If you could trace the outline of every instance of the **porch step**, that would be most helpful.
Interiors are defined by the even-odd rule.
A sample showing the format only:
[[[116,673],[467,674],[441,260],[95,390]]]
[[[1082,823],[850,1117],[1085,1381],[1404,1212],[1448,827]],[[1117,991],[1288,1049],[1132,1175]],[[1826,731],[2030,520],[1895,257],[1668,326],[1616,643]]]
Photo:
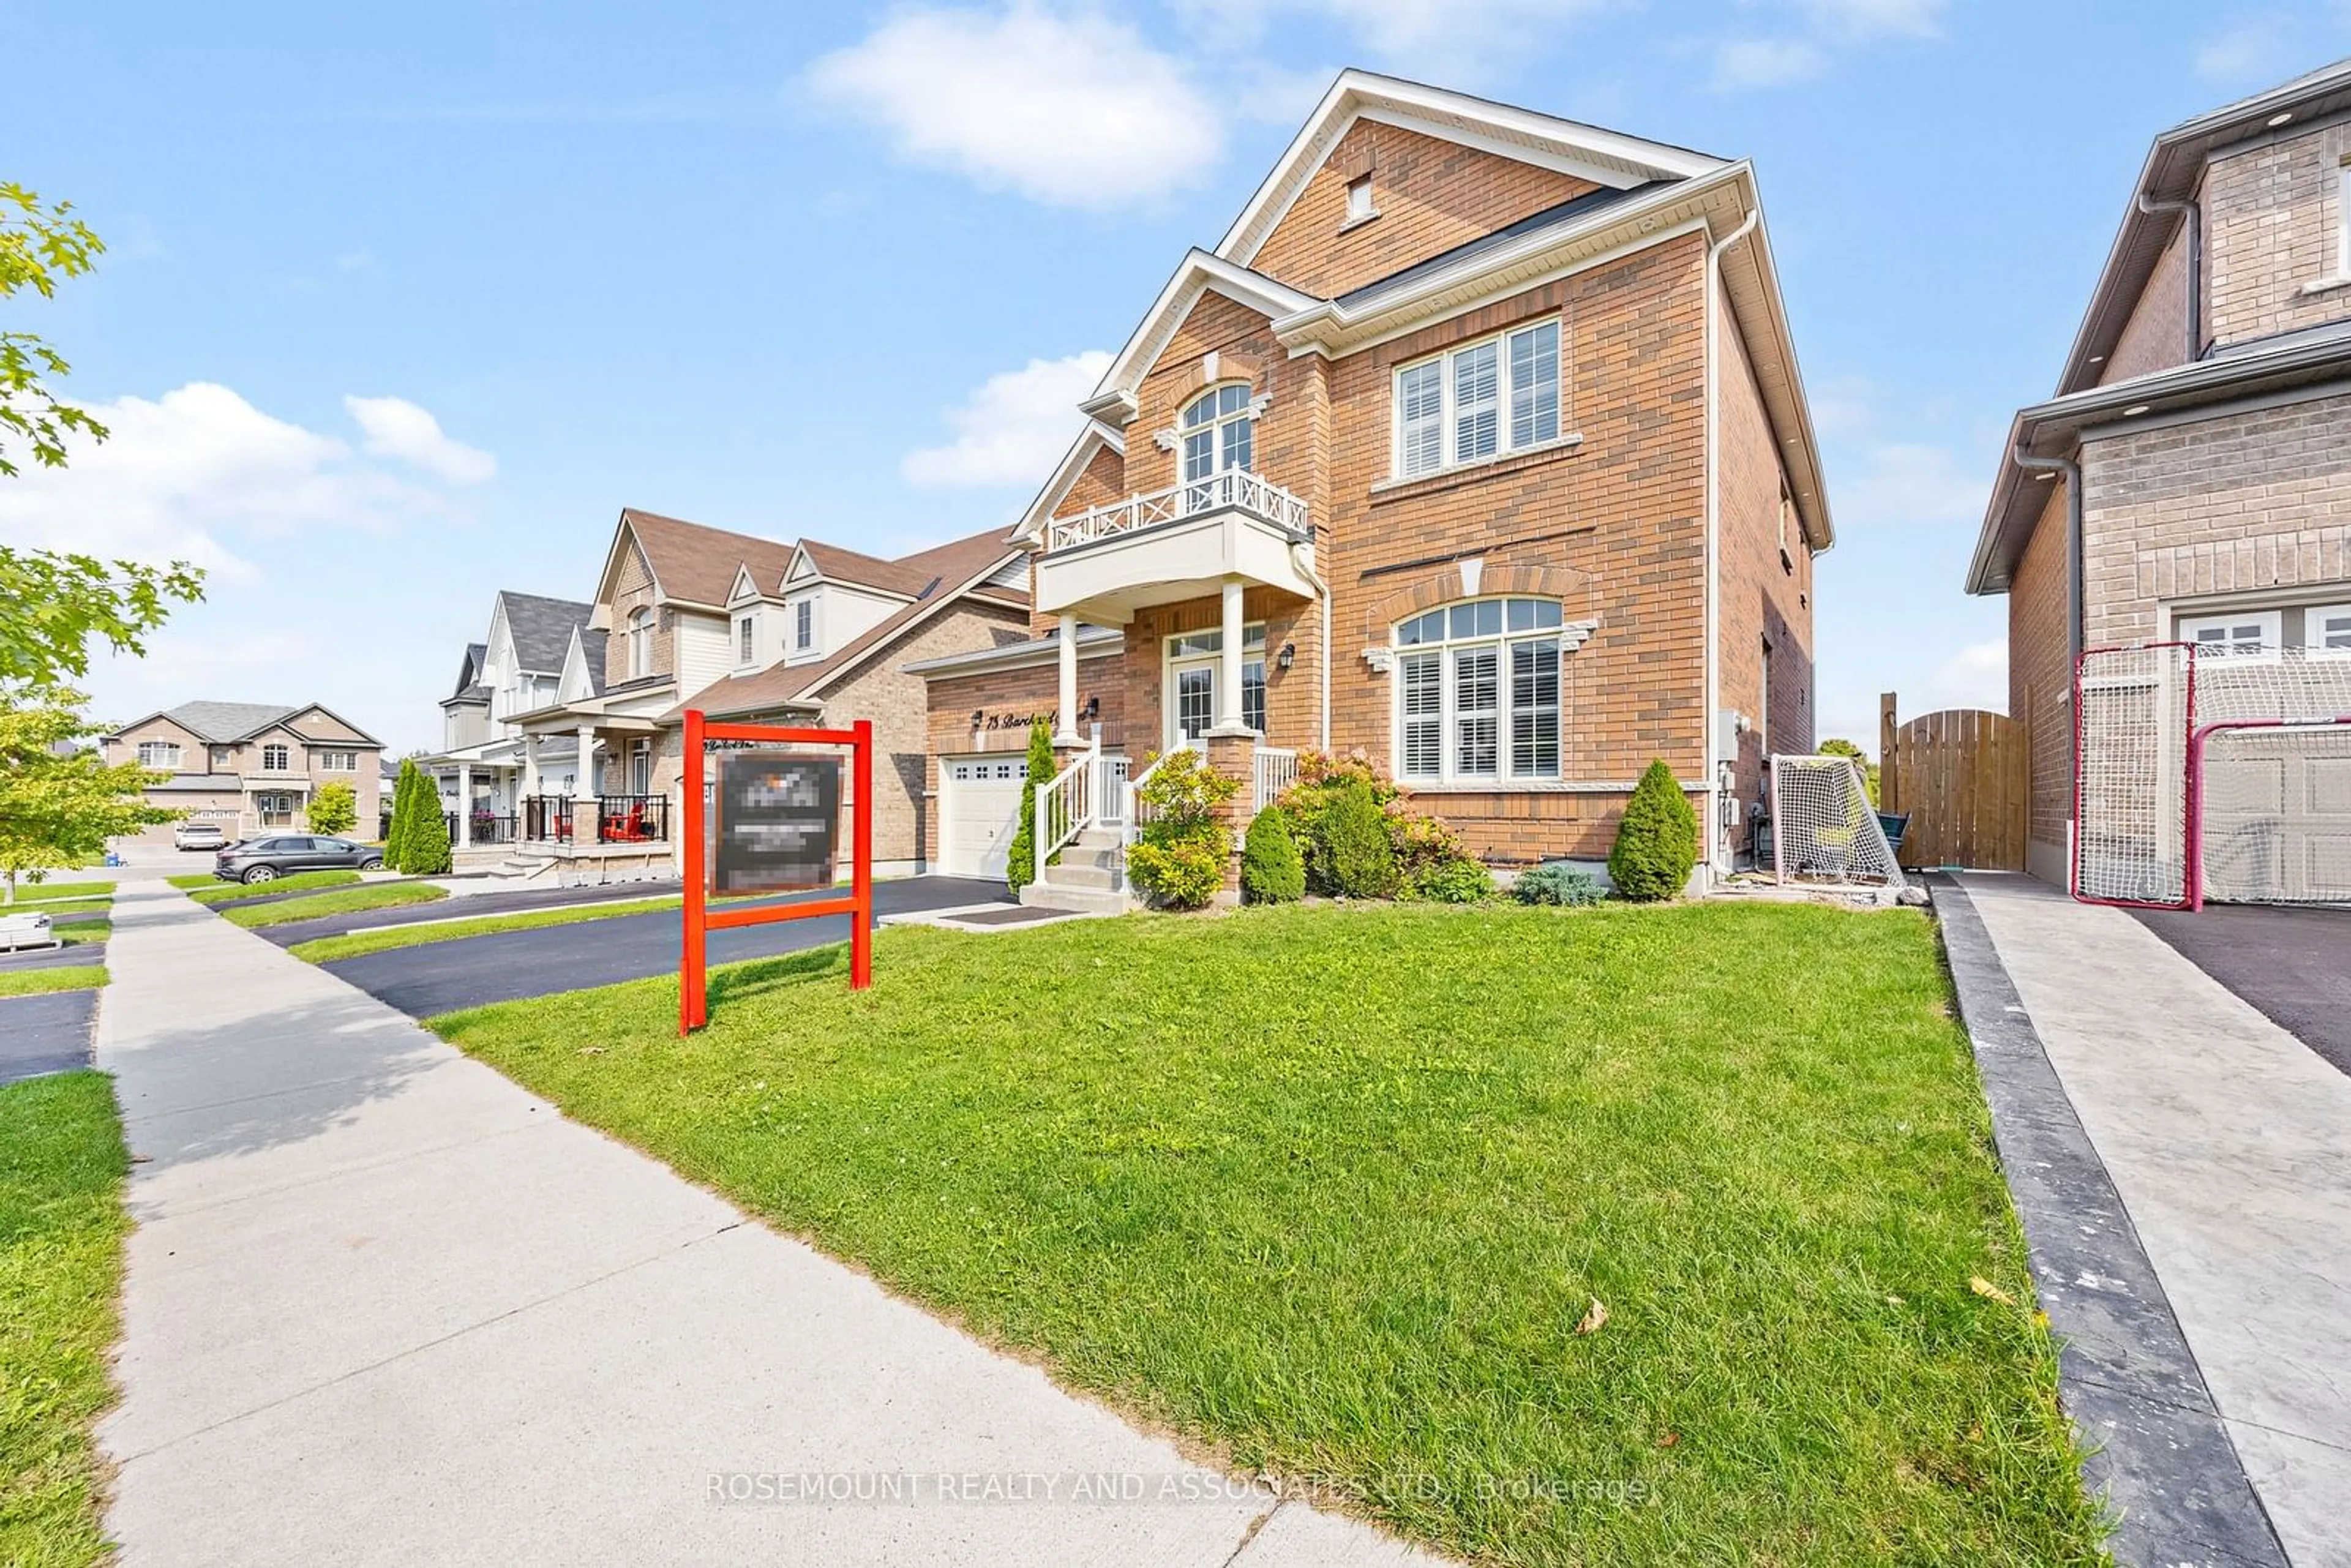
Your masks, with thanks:
[[[1102,863],[1090,863],[1086,861],[1073,862],[1066,851],[1061,861],[1047,868],[1044,883],[1058,887],[1111,892],[1120,889],[1122,878],[1118,868],[1105,852],[1100,858]]]
[[[1022,905],[1085,914],[1115,915],[1127,913],[1136,906],[1126,892],[1055,883],[1050,882],[1027,884],[1022,889],[1019,899]]]
[[[556,870],[559,862],[554,854],[519,851],[508,853],[498,864],[501,874],[529,880],[544,877]]]
[[[1123,846],[1122,831],[1116,828],[1089,827],[1076,835],[1063,852],[1065,860],[1072,852],[1082,851],[1090,852],[1105,851],[1114,852]]]

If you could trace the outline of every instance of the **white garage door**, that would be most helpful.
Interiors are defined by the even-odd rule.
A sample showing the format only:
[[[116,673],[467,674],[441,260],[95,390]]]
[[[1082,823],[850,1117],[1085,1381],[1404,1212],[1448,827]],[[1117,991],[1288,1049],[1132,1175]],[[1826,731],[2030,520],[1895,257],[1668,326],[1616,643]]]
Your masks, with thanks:
[[[1025,754],[1007,753],[949,757],[941,759],[941,868],[948,874],[999,879],[1005,873],[1008,848],[1015,833],[1025,770]]]

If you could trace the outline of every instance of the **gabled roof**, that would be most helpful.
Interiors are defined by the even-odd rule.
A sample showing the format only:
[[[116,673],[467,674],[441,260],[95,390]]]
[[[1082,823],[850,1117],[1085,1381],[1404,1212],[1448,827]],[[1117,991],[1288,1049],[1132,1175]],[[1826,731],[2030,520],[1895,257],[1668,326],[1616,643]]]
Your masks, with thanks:
[[[1622,190],[1648,182],[1695,177],[1723,167],[1723,159],[1393,77],[1352,68],[1342,72],[1217,246],[1216,256],[1247,267],[1352,125],[1371,119]]]
[[[1125,448],[1123,433],[1097,419],[1091,418],[1008,536],[1013,542],[1026,542],[1037,538],[1074,483],[1099,453],[1106,449],[1123,456]]]
[[[608,597],[627,540],[632,538],[642,550],[660,597],[669,601],[708,610],[724,610],[737,568],[749,568],[756,581],[779,580],[794,551],[791,544],[717,528],[629,507],[622,510],[596,595],[600,603]]]
[[[486,643],[474,643],[466,645],[458,677],[450,696],[442,700],[444,706],[466,704],[487,704],[491,694],[482,679],[486,659]]]
[[[876,652],[961,599],[978,599],[1014,608],[1025,607],[1028,595],[986,583],[987,579],[1020,553],[1007,542],[1001,528],[992,528],[888,562],[925,580],[921,593],[823,660],[796,665],[778,664],[755,673],[728,676],[704,688],[664,716],[673,720],[693,706],[715,716],[748,714],[781,707],[818,706],[827,689],[864,664]]]
[[[799,547],[799,555],[805,559],[813,574],[797,574],[793,581],[820,580],[871,590],[877,592],[910,599],[920,593],[929,579],[900,562],[885,559],[816,540],[803,538]]]
[[[1195,247],[1186,255],[1090,396],[1079,405],[1083,413],[1121,424],[1133,415],[1134,391],[1203,294],[1214,291],[1271,319],[1300,311],[1318,302],[1316,297]]]
[[[586,625],[592,611],[591,604],[502,590],[496,596],[499,612],[504,614],[519,669],[535,674],[559,674],[574,627]]]
[[[381,743],[363,730],[318,703],[297,706],[198,700],[151,714],[111,733],[110,739],[157,717],[167,718],[193,735],[216,744],[239,743],[296,716],[314,711],[325,714],[360,738],[357,744],[380,747]]]

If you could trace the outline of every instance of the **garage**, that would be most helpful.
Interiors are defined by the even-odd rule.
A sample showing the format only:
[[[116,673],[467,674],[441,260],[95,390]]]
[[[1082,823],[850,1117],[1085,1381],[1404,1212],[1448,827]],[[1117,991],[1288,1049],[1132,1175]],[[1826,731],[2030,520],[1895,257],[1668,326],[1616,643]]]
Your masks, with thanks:
[[[940,827],[941,869],[946,874],[999,879],[1005,874],[1008,850],[1016,831],[1025,771],[1025,754],[1017,752],[943,757],[940,760]]]

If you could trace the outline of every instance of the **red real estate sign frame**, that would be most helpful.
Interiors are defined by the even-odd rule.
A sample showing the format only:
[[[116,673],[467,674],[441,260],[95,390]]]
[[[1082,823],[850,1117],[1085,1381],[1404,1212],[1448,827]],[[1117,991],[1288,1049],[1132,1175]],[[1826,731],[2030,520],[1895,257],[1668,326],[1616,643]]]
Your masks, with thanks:
[[[873,738],[871,720],[859,720],[849,730],[709,723],[700,709],[684,715],[684,937],[681,962],[680,1034],[707,1024],[707,935],[716,930],[846,914],[852,917],[850,987],[857,991],[870,988],[872,977],[872,878]],[[707,743],[713,740],[763,745],[847,747],[852,750],[852,865],[849,896],[709,912],[705,841]]]

